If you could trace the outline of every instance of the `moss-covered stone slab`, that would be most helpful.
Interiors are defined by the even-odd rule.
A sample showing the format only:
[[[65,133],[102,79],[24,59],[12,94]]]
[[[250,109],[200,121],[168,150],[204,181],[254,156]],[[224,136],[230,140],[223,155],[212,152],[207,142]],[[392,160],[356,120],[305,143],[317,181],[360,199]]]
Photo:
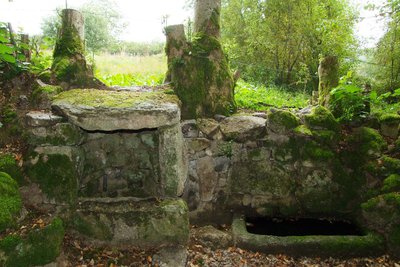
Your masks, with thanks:
[[[265,128],[266,120],[262,118],[251,116],[233,116],[226,119],[220,123],[220,126],[222,133],[227,140],[233,140],[237,141],[242,142],[249,140],[255,140],[265,134]]]
[[[0,241],[0,266],[9,267],[27,267],[43,265],[53,262],[60,254],[62,247],[62,243],[64,236],[64,230],[63,223],[59,218],[55,218],[50,224],[43,228],[38,228],[31,231],[24,237],[16,235],[10,235],[1,240]]]
[[[176,96],[160,92],[129,92],[87,89],[81,90],[71,90],[60,94],[54,99],[52,107],[68,118],[70,122],[86,130],[91,131],[99,130],[104,131],[127,130],[152,129],[164,126],[171,126],[180,122],[180,116],[179,101]]]
[[[380,235],[369,233],[363,236],[288,236],[284,237],[280,236],[262,235],[251,234],[247,231],[244,219],[240,217],[236,217],[233,222],[232,229],[235,245],[241,248],[272,254],[283,254],[295,256],[337,257],[344,258],[349,257],[382,255],[385,251],[384,239]]]
[[[318,106],[313,108],[312,107],[310,114],[305,115],[304,118],[305,125],[309,128],[315,130],[325,130],[323,129],[330,130],[336,132],[338,132],[340,129],[339,123],[337,122],[331,112],[327,109],[322,106]]]
[[[10,176],[6,173],[0,171],[0,233],[6,229],[6,228],[11,226],[15,224],[15,220],[18,214],[22,207],[22,203],[20,195],[18,189],[18,185],[16,181]]]
[[[186,203],[182,200],[166,200],[162,201],[150,200],[143,200],[139,201],[131,198],[119,199],[97,198],[99,199],[81,199],[76,212],[71,218],[70,224],[73,229],[93,240],[119,246],[127,245],[133,245],[141,247],[157,247],[165,245],[183,245],[187,243],[189,236],[189,232],[188,209]]]
[[[400,120],[400,115],[396,114],[381,114],[378,119],[379,119],[381,130],[382,135],[389,137],[394,139],[398,137],[399,132]]]

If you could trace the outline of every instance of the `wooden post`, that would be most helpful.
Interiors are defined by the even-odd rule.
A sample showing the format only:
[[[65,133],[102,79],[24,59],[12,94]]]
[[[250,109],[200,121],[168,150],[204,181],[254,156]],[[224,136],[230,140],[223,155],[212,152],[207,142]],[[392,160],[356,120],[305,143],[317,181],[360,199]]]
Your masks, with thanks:
[[[329,106],[330,93],[332,89],[338,86],[339,82],[339,76],[338,72],[339,68],[338,58],[334,56],[327,56],[321,60],[318,70],[319,80],[319,86],[318,90],[319,94],[319,102],[318,100],[319,105],[327,107]]]

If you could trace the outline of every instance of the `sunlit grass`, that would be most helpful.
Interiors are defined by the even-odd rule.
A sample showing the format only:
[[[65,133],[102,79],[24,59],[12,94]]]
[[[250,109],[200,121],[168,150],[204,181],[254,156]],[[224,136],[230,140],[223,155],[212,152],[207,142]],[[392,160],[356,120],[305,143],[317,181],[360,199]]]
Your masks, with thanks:
[[[166,56],[162,55],[142,56],[114,55],[106,54],[95,56],[95,73],[96,77],[109,86],[135,86],[148,85],[152,86],[161,84],[164,80],[164,76],[167,70],[167,63]]]
[[[281,108],[285,107],[294,108],[302,108],[307,106],[310,95],[300,92],[291,92],[278,87],[271,87],[259,86],[253,85],[242,80],[239,80],[236,86],[235,91],[235,99],[239,108],[253,110],[262,111],[270,109],[272,107]]]

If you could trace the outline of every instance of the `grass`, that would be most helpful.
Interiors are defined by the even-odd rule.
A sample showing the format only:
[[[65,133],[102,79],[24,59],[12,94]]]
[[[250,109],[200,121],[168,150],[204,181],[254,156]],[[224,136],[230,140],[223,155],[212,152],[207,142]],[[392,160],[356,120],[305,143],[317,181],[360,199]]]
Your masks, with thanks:
[[[302,108],[308,105],[308,101],[311,97],[310,95],[300,92],[291,92],[278,87],[274,87],[256,86],[246,82],[242,80],[239,80],[236,86],[235,91],[235,99],[239,108],[252,110],[263,111],[270,109],[272,107],[281,108],[285,107],[296,108]]]
[[[164,76],[167,70],[167,61],[166,56],[162,55],[142,56],[114,55],[106,54],[103,54],[95,56],[95,76],[107,85],[110,86],[140,86],[145,85],[152,86],[162,84],[164,79]]]

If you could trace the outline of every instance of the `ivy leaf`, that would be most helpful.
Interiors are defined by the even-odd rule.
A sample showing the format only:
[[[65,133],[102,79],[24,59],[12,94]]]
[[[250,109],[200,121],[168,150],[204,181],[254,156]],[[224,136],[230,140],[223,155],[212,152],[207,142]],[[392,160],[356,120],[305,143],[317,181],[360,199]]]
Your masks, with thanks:
[[[0,54],[0,57],[3,61],[14,64],[15,62],[16,64],[16,59],[11,55],[5,54]]]
[[[11,54],[15,51],[14,50],[13,48],[3,44],[0,44],[0,55],[3,54]]]

